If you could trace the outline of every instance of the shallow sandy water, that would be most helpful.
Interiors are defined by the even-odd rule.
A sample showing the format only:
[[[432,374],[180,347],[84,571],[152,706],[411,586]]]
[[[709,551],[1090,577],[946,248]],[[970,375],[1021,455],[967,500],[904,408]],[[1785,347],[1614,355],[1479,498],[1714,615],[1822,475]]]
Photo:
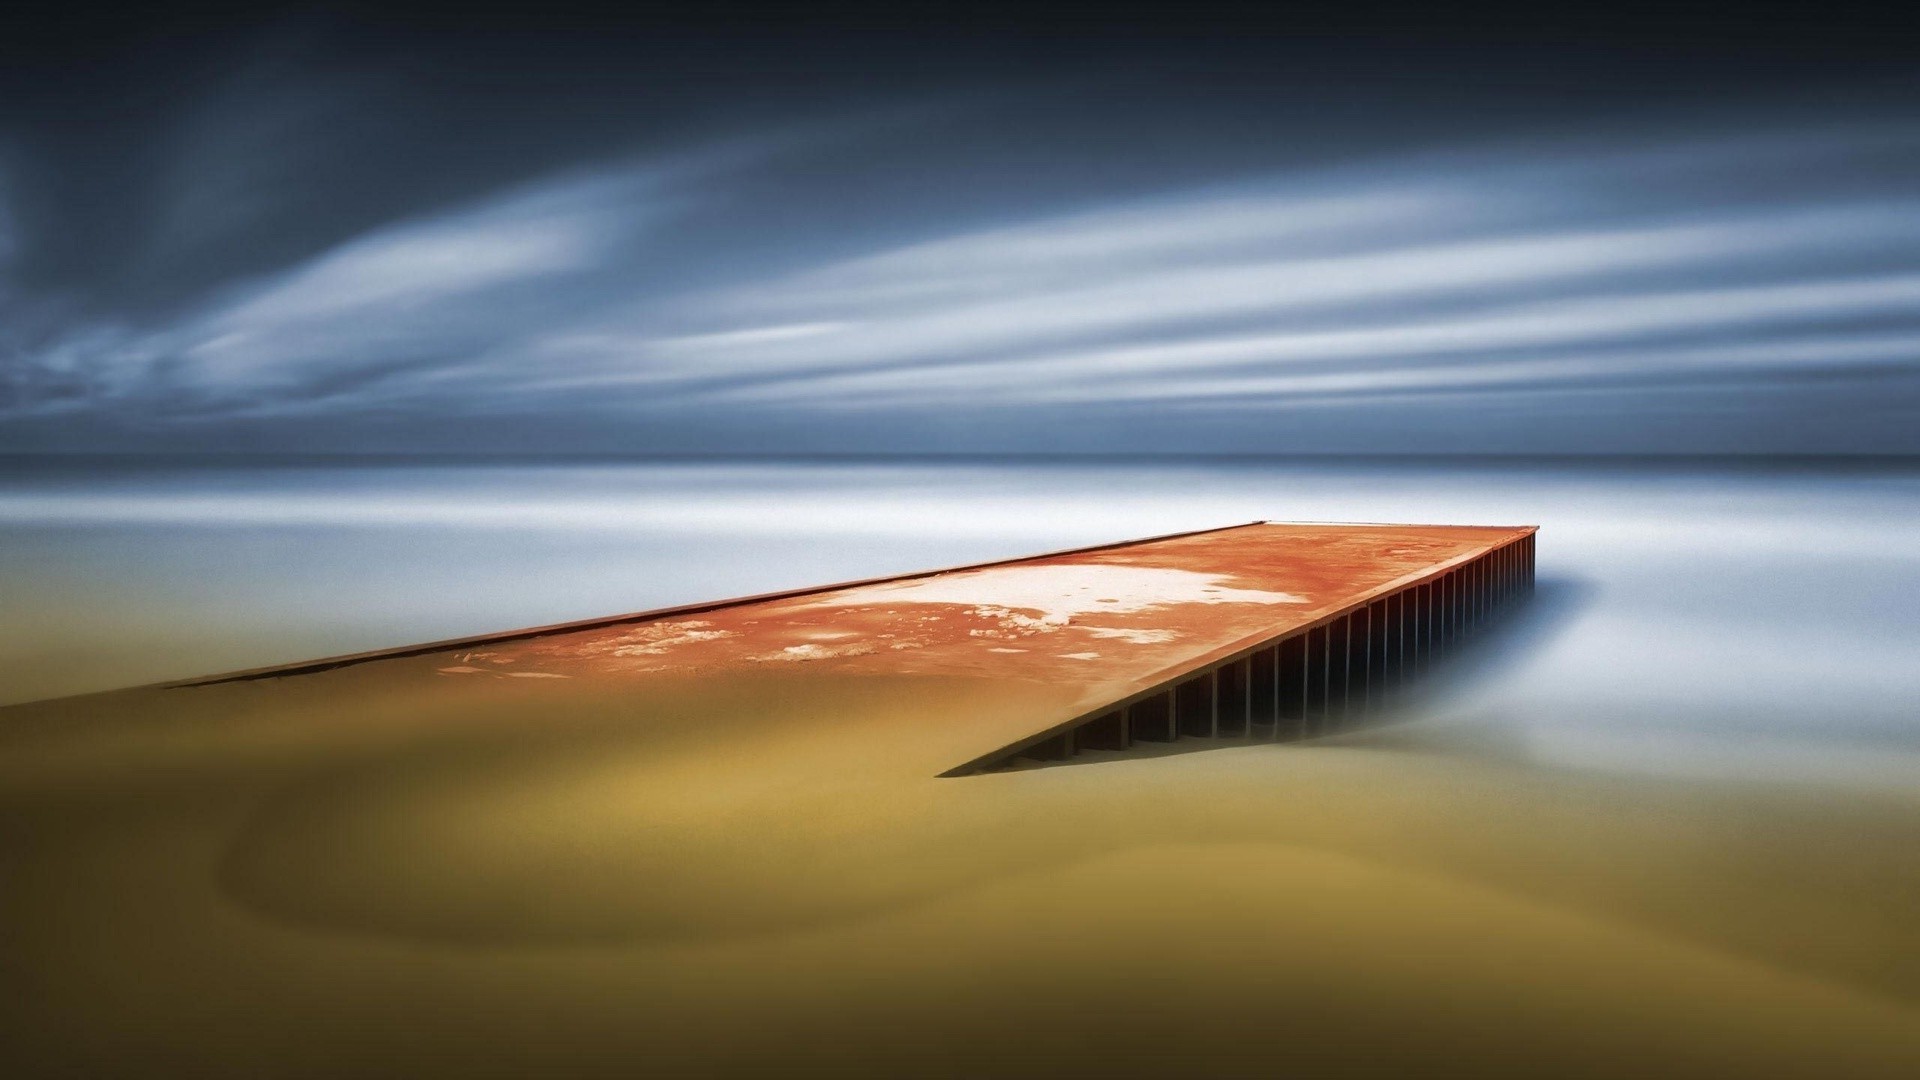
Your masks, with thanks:
[[[7,1055],[28,1071],[139,1075],[519,1074],[537,1068],[630,1076],[635,1070],[1047,1074],[1068,1066],[1104,1073],[1186,1075],[1336,1063],[1348,1071],[1529,1075],[1654,1071],[1725,1075],[1911,1075],[1920,1065],[1920,862],[1920,815],[1911,794],[1591,775],[1501,757],[1474,718],[1379,725],[1315,742],[1082,758],[1077,764],[940,780],[903,714],[934,725],[994,704],[991,688],[961,680],[823,680],[811,697],[743,681],[635,704],[612,683],[420,681],[422,658],[266,683],[124,693],[7,710],[0,781],[10,962]]]
[[[69,625],[105,634],[120,589],[179,629],[170,675],[286,657],[237,653],[256,624],[297,636],[344,612],[445,611],[432,602],[512,605],[551,588],[593,608],[412,628],[399,641],[1267,516],[1541,522],[1542,588],[1532,611],[1383,724],[1308,743],[1079,757],[1074,764],[953,779],[913,730],[999,706],[990,688],[968,680],[823,680],[815,694],[774,694],[751,679],[637,703],[614,682],[435,678],[435,658],[265,683],[97,695],[0,710],[0,1061],[8,1075],[473,1075],[682,1073],[1231,1075],[1332,1069],[1361,1074],[1847,1076],[1920,1075],[1920,663],[1919,480],[1910,475],[1721,477],[1141,470],[1000,475],[908,470],[832,479],[768,510],[765,480],[743,488],[729,541],[543,534],[553,516],[515,508],[509,532],[452,545],[420,523],[345,535],[269,524],[104,538],[84,523],[22,525],[7,565],[34,569],[32,608],[9,608],[11,641],[57,640]],[[88,561],[122,543],[153,561],[118,579]],[[930,521],[959,527],[960,547],[913,546]],[[673,552],[705,552],[671,582],[645,578]],[[167,635],[139,622],[113,645],[130,656]],[[653,514],[714,476],[661,482]],[[619,581],[691,593],[613,594]],[[488,592],[518,558],[527,578]],[[626,507],[597,487],[580,506]],[[314,516],[362,504],[342,495]]]

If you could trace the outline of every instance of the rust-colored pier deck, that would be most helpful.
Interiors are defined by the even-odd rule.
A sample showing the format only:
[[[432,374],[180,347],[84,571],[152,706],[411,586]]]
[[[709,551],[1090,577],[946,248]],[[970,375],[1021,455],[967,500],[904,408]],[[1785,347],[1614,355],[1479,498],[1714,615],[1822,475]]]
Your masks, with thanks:
[[[932,572],[603,619],[240,673],[180,686],[301,675],[370,662],[423,657],[433,677],[616,680],[642,704],[655,680],[716,679],[745,673],[796,693],[817,691],[829,677],[918,676],[991,682],[1001,705],[961,723],[919,733],[947,776],[980,771],[1020,758],[1063,759],[1085,749],[1114,749],[1187,737],[1299,738],[1323,732],[1406,682],[1533,586],[1534,527],[1257,523]]]

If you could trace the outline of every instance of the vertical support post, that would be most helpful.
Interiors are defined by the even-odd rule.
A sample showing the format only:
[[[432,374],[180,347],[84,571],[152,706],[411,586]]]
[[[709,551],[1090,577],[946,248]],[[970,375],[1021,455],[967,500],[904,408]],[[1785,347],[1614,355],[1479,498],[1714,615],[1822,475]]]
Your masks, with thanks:
[[[1449,571],[1445,579],[1446,601],[1443,639],[1446,653],[1450,655],[1456,640],[1458,612],[1458,571]]]
[[[1432,642],[1431,628],[1434,587],[1433,582],[1420,586],[1417,604],[1418,608],[1416,622],[1415,669],[1416,675],[1424,675],[1430,665]]]
[[[1372,645],[1373,651],[1373,700],[1376,704],[1383,701],[1391,674],[1391,656],[1392,600],[1390,596],[1381,599],[1374,605],[1377,609]]]
[[[1341,621],[1343,629],[1343,638],[1340,718],[1344,721],[1351,713],[1353,678],[1353,640],[1354,620],[1353,613],[1349,612]]]
[[[1254,655],[1250,652],[1242,662],[1246,667],[1246,676],[1240,680],[1240,733],[1249,738],[1254,738]]]
[[[1346,634],[1346,623],[1343,618],[1328,624],[1328,639],[1327,648],[1330,670],[1327,706],[1323,713],[1329,721],[1322,734],[1330,731],[1344,713],[1346,674],[1347,676],[1346,652],[1343,646]]]
[[[1497,609],[1498,605],[1498,590],[1500,566],[1500,551],[1497,549],[1489,555],[1487,563],[1486,610],[1490,617]]]
[[[1310,695],[1312,660],[1312,652],[1311,647],[1312,633],[1309,631],[1301,635],[1301,710],[1298,730],[1301,737],[1306,737],[1309,733],[1311,721],[1311,700]]]
[[[1423,650],[1423,670],[1430,668],[1438,656],[1441,645],[1441,628],[1440,624],[1443,599],[1443,578],[1435,578],[1427,587],[1427,608],[1425,624],[1425,640]]]
[[[1364,649],[1360,670],[1361,696],[1361,710],[1363,714],[1371,710],[1371,696],[1374,613],[1373,605],[1369,604],[1364,609],[1365,617],[1363,625],[1363,643]]]
[[[1278,742],[1283,712],[1281,667],[1285,653],[1281,642],[1276,641],[1273,647],[1273,658],[1271,668],[1272,694],[1272,727],[1271,740]]]
[[[1412,589],[1413,612],[1410,627],[1410,675],[1417,678],[1422,669],[1421,631],[1424,614],[1424,597],[1426,586],[1420,585]]]
[[[1427,671],[1427,605],[1432,602],[1432,585],[1424,584],[1413,590],[1413,675],[1418,676]]]
[[[1384,602],[1388,617],[1385,630],[1386,638],[1383,649],[1385,681],[1382,690],[1390,689],[1399,682],[1400,638],[1404,608],[1404,591],[1389,596]]]
[[[1388,614],[1386,621],[1386,681],[1389,686],[1400,686],[1400,662],[1404,656],[1400,647],[1405,638],[1405,620],[1407,616],[1407,589],[1386,598],[1386,610]]]
[[[1430,634],[1431,607],[1433,586],[1429,583],[1418,586],[1416,602],[1415,639],[1415,675],[1425,673],[1428,666],[1428,654],[1431,647]]]
[[[1399,652],[1398,647],[1401,606],[1402,597],[1397,594],[1383,600],[1383,611],[1388,615],[1383,628],[1382,653],[1384,678],[1383,690],[1390,690],[1398,681]]]
[[[1389,595],[1381,600],[1382,622],[1380,644],[1381,670],[1379,684],[1383,702],[1394,682],[1397,654],[1395,650],[1397,622],[1395,617],[1397,596]]]
[[[1309,630],[1302,635],[1302,680],[1300,733],[1303,738],[1311,736],[1314,730],[1314,720],[1313,713],[1316,660],[1314,649],[1315,631]]]
[[[1465,570],[1463,566],[1450,574],[1453,614],[1453,625],[1449,640],[1449,650],[1454,650],[1464,633],[1466,609]]]
[[[1300,733],[1303,738],[1313,735],[1315,722],[1313,715],[1316,660],[1314,649],[1315,631],[1310,630],[1303,634],[1302,653],[1302,680]]]
[[[1214,667],[1210,677],[1210,688],[1211,692],[1209,726],[1209,738],[1218,738],[1220,733],[1219,717],[1220,709],[1220,685],[1221,667]]]
[[[1493,606],[1496,611],[1503,606],[1505,597],[1508,566],[1508,546],[1504,544],[1496,550],[1493,579]]]
[[[1396,648],[1395,677],[1396,686],[1404,685],[1407,677],[1407,608],[1411,590],[1403,590],[1398,596],[1398,616],[1396,628],[1397,634]]]
[[[1333,666],[1332,662],[1333,624],[1328,622],[1321,630],[1322,640],[1322,668],[1321,695],[1317,733],[1323,734],[1331,727],[1333,694],[1332,679]]]
[[[1480,581],[1481,561],[1477,558],[1468,564],[1467,597],[1467,624],[1470,631],[1478,627],[1480,612]]]

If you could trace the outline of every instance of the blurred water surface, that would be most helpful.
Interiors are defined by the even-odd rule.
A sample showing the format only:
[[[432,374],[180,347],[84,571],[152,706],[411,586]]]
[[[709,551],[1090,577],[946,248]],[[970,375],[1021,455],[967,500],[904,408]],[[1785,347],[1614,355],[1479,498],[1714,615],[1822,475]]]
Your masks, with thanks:
[[[0,471],[0,701],[14,702],[318,656],[1260,519],[1540,524],[1541,609],[1532,621],[1415,708],[1410,732],[1454,746],[1588,769],[1862,783],[1907,789],[1920,765],[1920,469],[1813,463],[1246,461],[1036,463],[1025,461],[719,461],[490,464],[418,462],[214,464],[97,462],[11,464]]]

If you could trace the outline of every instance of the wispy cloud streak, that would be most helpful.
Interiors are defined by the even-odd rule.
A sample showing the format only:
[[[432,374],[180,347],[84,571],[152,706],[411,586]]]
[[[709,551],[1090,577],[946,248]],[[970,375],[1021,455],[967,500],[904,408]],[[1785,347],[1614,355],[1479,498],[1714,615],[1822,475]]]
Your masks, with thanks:
[[[1445,154],[1412,154],[1018,213],[955,230],[936,216],[868,235],[793,228],[784,238],[733,221],[751,192],[779,191],[779,155],[730,155],[722,167],[611,166],[564,175],[348,238],[302,263],[225,287],[160,324],[98,316],[34,338],[12,334],[0,418],[121,412],[190,426],[258,416],[345,417],[384,412],[442,418],[543,417],[563,443],[571,415],[711,421],[718,431],[771,415],[830,428],[851,416],[977,415],[987,445],[1001,412],[1207,403],[1250,414],[1281,404],[1387,395],[1444,408],[1449,394],[1517,386],[1544,395],[1602,384],[1628,392],[1617,424],[1630,435],[1633,391],[1653,399],[1677,379],[1712,388],[1719,411],[1734,410],[1795,376],[1920,368],[1920,131],[1862,124],[1823,131],[1486,145]],[[799,187],[792,206],[750,218],[763,223],[811,211]],[[0,288],[0,306],[22,313],[21,290]]]

